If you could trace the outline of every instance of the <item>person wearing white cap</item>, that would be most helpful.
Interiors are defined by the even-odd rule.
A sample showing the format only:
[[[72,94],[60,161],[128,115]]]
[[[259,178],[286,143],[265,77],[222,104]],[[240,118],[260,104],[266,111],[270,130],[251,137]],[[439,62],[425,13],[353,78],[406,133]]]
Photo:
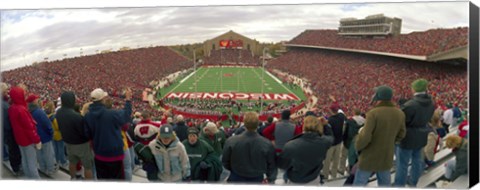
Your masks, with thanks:
[[[91,97],[93,102],[90,106],[88,112],[85,116],[85,128],[87,135],[93,142],[93,148],[95,155],[94,159],[97,178],[106,180],[117,179],[125,179],[123,161],[125,155],[124,150],[124,144],[121,131],[121,127],[130,121],[130,117],[132,113],[132,105],[131,103],[132,93],[131,89],[127,89],[125,95],[125,104],[124,109],[118,110],[108,109],[106,106],[109,100],[108,93],[99,88],[97,88],[91,92]]]

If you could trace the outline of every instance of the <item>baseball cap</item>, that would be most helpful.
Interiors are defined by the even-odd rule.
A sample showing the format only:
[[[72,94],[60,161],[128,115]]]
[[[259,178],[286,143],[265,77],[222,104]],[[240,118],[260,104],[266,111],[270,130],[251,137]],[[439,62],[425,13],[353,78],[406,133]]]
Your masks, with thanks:
[[[173,138],[174,136],[173,132],[174,134],[173,127],[169,124],[165,124],[160,127],[160,137],[163,138]]]
[[[99,101],[101,100],[107,96],[108,96],[108,93],[104,91],[100,88],[98,88],[96,89],[91,92],[91,97],[93,101]]]

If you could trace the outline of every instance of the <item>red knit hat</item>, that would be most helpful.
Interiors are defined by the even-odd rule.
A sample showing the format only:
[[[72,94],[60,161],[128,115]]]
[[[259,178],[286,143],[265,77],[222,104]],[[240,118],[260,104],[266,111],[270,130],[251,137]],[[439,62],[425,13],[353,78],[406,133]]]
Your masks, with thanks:
[[[29,103],[30,103],[40,98],[41,97],[35,94],[31,94],[27,97],[26,102]]]

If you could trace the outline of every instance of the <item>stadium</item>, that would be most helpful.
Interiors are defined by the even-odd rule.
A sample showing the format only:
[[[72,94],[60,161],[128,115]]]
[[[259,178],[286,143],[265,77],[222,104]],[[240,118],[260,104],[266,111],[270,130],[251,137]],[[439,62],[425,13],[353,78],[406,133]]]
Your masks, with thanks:
[[[133,89],[132,113],[148,111],[152,114],[152,121],[175,123],[175,117],[182,114],[188,126],[203,126],[209,121],[216,123],[228,136],[232,136],[243,124],[244,113],[250,111],[257,112],[261,121],[266,123],[269,117],[280,119],[284,110],[290,110],[294,124],[301,126],[305,115],[309,110],[319,117],[328,117],[332,102],[338,102],[343,113],[347,116],[353,116],[356,109],[365,114],[373,107],[372,98],[378,85],[387,85],[393,89],[392,101],[399,105],[412,98],[411,83],[421,77],[428,81],[428,92],[434,101],[436,109],[447,110],[450,105],[454,105],[464,112],[462,118],[466,118],[468,109],[467,67],[468,57],[468,27],[448,28],[438,28],[401,34],[401,19],[388,17],[381,14],[359,19],[352,18],[340,19],[339,29],[307,29],[288,41],[281,43],[283,49],[277,50],[278,56],[271,56],[269,46],[230,30],[195,47],[202,50],[203,55],[187,54],[168,46],[134,48],[42,62],[8,71],[2,71],[1,81],[12,86],[24,84],[28,93],[38,94],[42,103],[51,101],[58,103],[63,91],[75,92],[79,109],[91,99],[91,91],[100,87],[112,97],[114,110],[123,108],[126,87]],[[443,164],[454,159],[454,155],[445,145],[445,138],[440,138],[434,159],[437,164],[427,168],[419,180],[417,187],[424,188],[436,187],[444,172]],[[326,179],[325,186],[342,186],[347,177],[346,173]],[[469,175],[465,174],[450,183],[448,187],[455,188],[466,187]],[[137,168],[133,175],[133,181],[144,182],[148,181],[144,170]],[[47,179],[69,179],[67,168],[60,168],[65,172],[47,176]],[[449,129],[451,134],[455,134],[462,130],[456,126]],[[368,186],[376,186],[376,178],[371,176]],[[275,184],[284,184],[280,173]],[[392,180],[395,175],[395,166],[391,170]]]

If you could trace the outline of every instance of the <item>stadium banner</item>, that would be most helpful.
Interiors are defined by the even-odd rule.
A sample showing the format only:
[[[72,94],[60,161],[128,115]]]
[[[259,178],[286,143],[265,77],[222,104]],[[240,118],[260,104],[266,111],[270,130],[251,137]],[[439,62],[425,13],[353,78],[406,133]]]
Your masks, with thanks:
[[[172,113],[176,115],[182,115],[185,117],[195,119],[208,119],[212,121],[223,121],[228,119],[228,117],[226,114],[220,115],[199,114],[194,113],[190,113],[186,111],[182,111],[178,110],[172,108]],[[259,116],[259,120],[263,121],[267,120],[269,116],[280,118],[282,114],[278,113],[274,113],[276,114],[262,114]],[[295,113],[304,108],[305,107],[305,103],[301,103],[301,104],[291,109],[291,113]],[[234,120],[242,122],[243,120],[243,116],[234,114],[236,115],[232,115],[232,116]],[[166,109],[171,109],[167,106],[163,107]]]
[[[220,40],[219,43],[220,47],[223,48],[239,48],[243,47],[243,41],[241,40]]]
[[[241,93],[233,92],[221,93],[215,92],[217,93],[209,92],[211,93],[199,92],[173,92],[166,95],[165,98],[191,99],[223,99],[246,100],[256,100],[260,98],[264,100],[300,100],[296,95],[289,93],[290,94],[270,93],[263,93],[265,94],[257,93]]]

